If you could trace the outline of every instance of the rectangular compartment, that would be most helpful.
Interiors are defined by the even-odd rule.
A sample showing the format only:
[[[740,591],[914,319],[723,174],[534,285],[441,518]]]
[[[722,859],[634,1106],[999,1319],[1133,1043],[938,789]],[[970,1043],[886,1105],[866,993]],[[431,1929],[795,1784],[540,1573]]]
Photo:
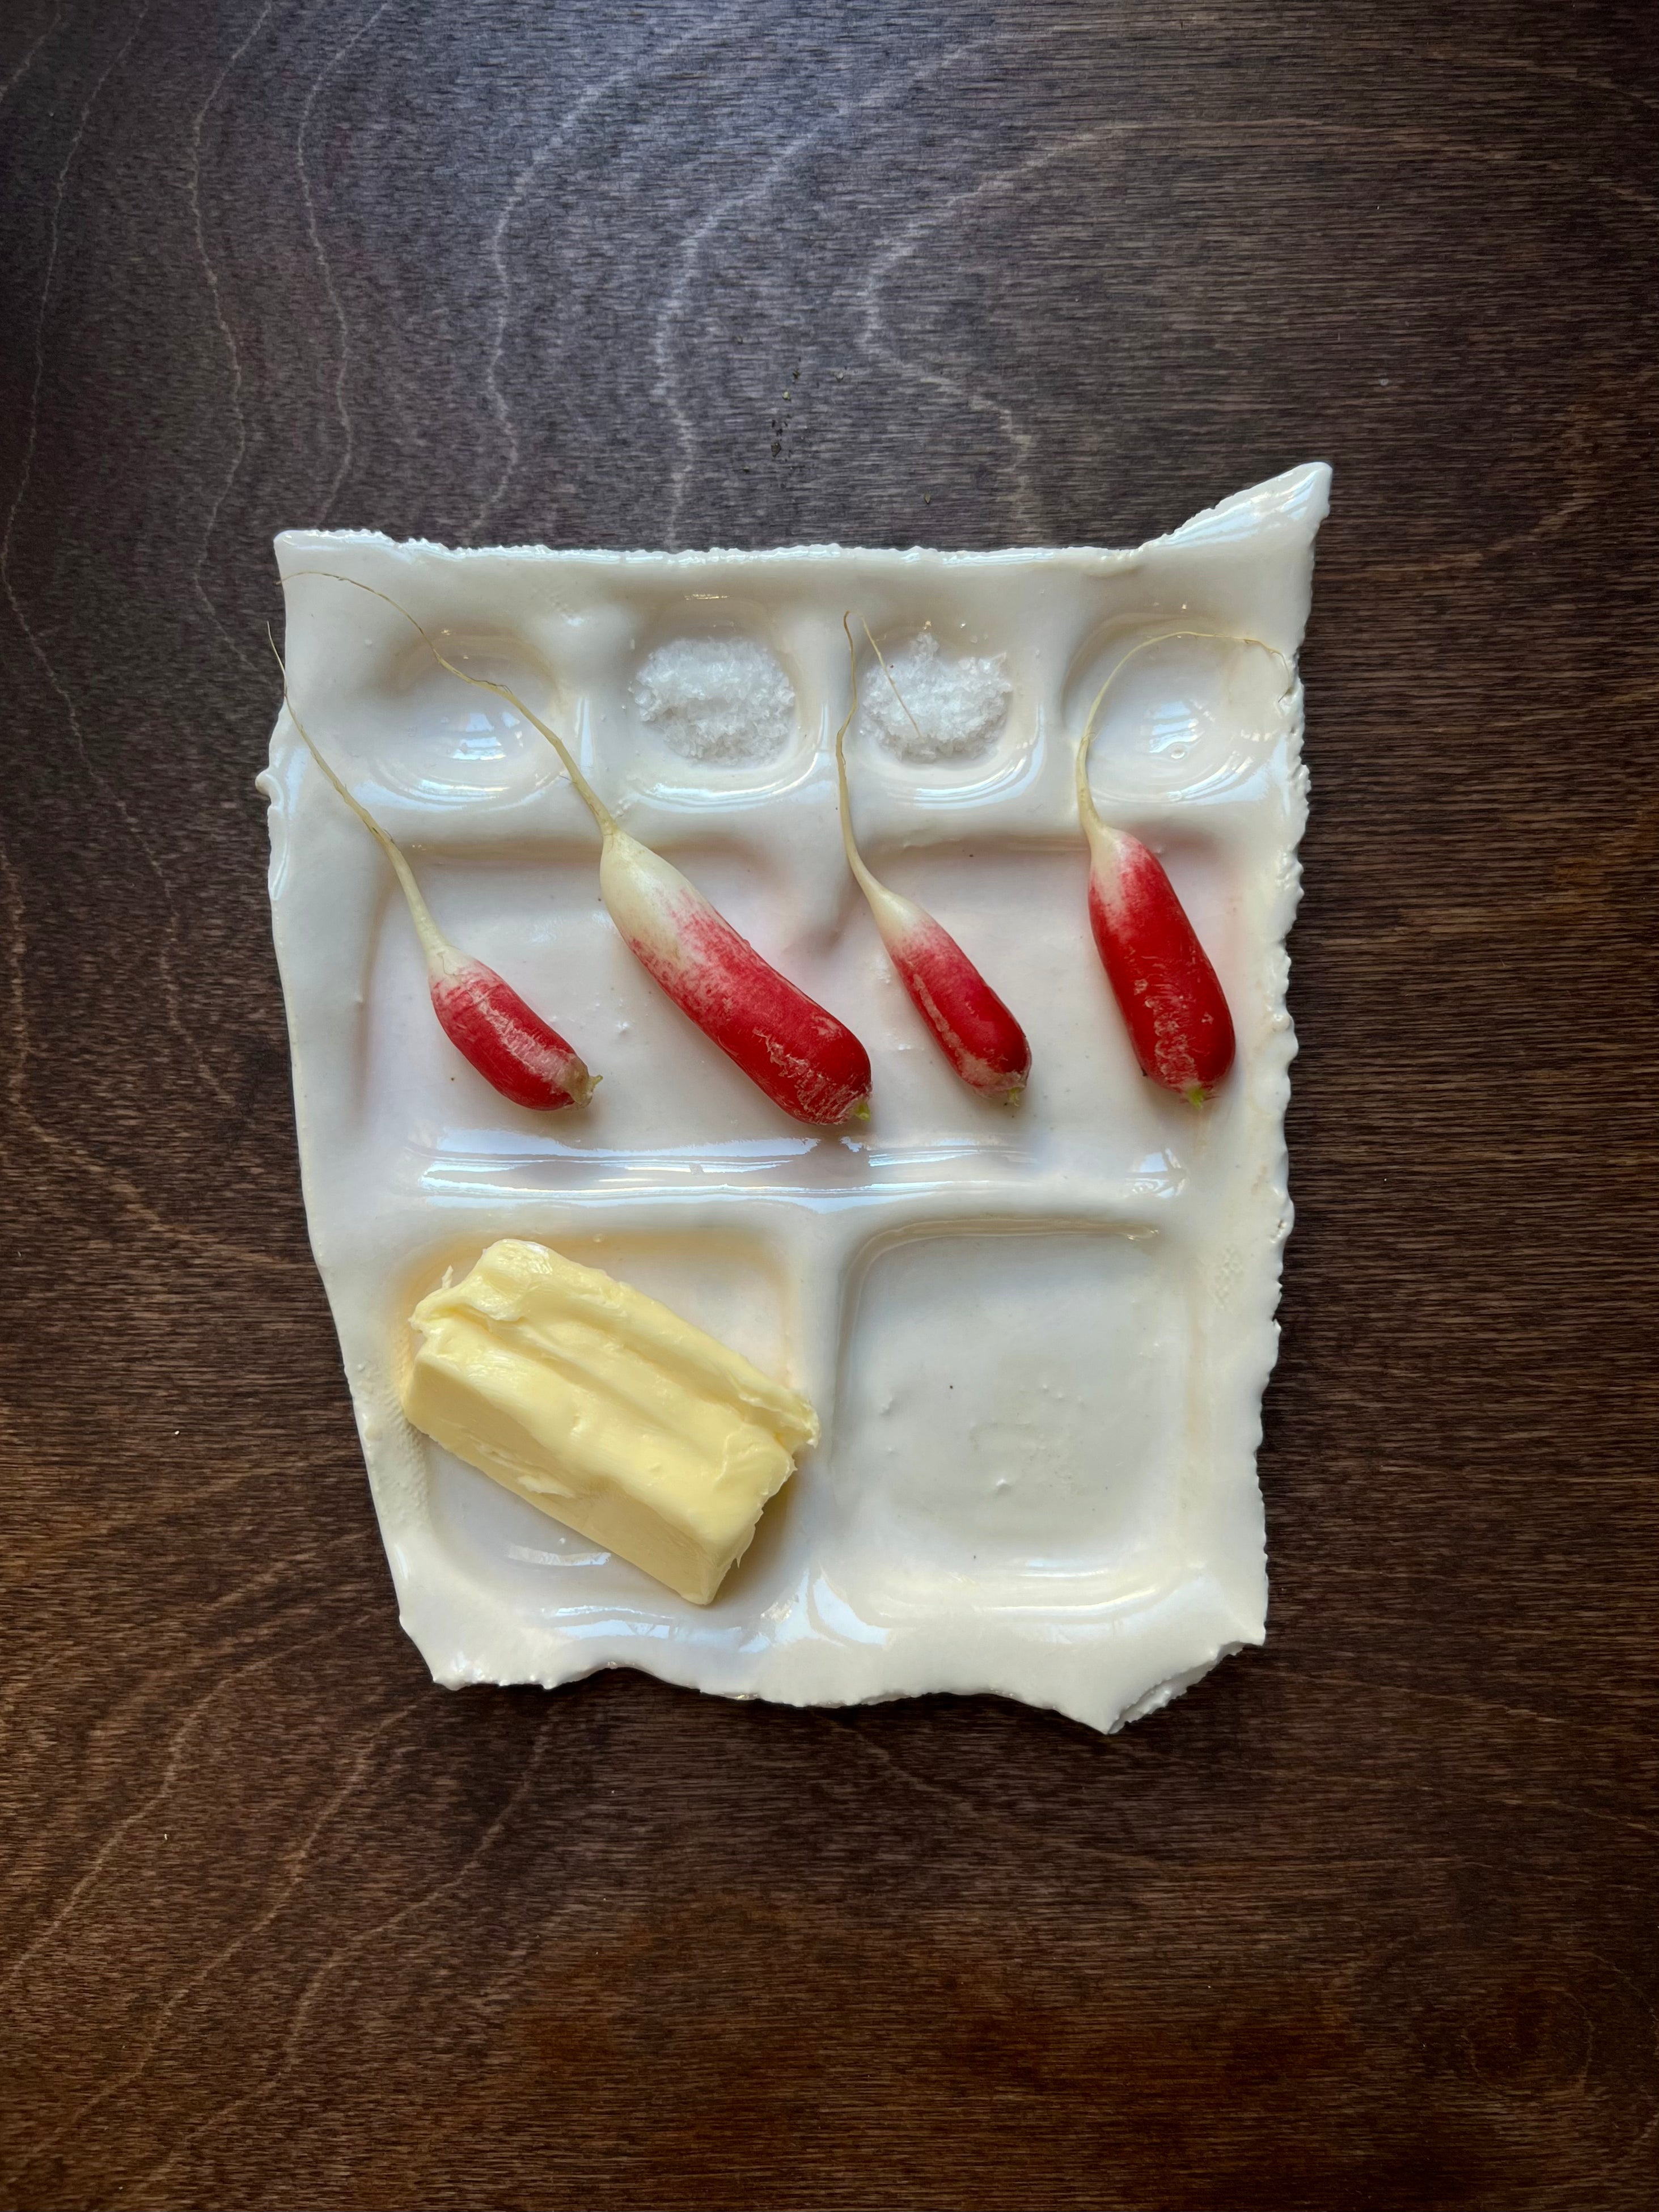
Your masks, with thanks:
[[[1182,1495],[1194,1443],[1187,1417],[1188,1332],[1180,1250],[1152,1228],[1012,1221],[994,1226],[967,1222],[881,1239],[854,1268],[843,1331],[835,1449],[827,1476],[839,1516],[830,1542],[843,1589],[867,1619],[951,1607],[1043,1609],[1113,1602],[1164,1584],[1176,1573]]]

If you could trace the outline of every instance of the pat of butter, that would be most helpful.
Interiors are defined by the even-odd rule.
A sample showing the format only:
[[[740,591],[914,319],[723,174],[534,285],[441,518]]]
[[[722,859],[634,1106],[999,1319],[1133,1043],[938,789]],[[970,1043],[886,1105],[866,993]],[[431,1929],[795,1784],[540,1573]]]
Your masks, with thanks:
[[[792,1474],[795,1455],[818,1440],[819,1422],[805,1401],[658,1303],[611,1277],[528,1241],[504,1240],[489,1247],[465,1279],[424,1297],[410,1319],[420,1342],[403,1394],[409,1420],[444,1447],[558,1521],[619,1555],[696,1604],[708,1604],[750,1543],[762,1510]]]

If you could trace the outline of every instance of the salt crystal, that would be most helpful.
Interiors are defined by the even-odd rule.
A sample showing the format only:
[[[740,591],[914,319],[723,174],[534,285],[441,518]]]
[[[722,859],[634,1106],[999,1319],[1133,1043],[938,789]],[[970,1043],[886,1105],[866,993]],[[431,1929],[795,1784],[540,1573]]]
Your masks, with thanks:
[[[631,690],[642,722],[655,730],[670,749],[687,760],[714,765],[750,764],[772,760],[784,750],[796,730],[796,697],[789,676],[775,654],[750,638],[680,639],[655,649],[641,665]]]
[[[862,717],[884,747],[903,759],[917,763],[970,760],[984,753],[1004,722],[1012,686],[1004,672],[1005,658],[957,657],[944,654],[932,629],[924,629],[912,642],[885,656],[892,681],[877,670],[866,684]]]

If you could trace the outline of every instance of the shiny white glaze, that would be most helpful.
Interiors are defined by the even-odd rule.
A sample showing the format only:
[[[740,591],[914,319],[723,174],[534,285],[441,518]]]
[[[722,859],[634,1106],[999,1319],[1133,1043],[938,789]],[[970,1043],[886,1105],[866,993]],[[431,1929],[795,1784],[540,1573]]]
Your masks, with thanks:
[[[620,943],[598,899],[598,836],[545,742],[496,699],[446,676],[390,608],[337,583],[289,582],[288,649],[295,701],[339,772],[408,850],[444,932],[505,975],[605,1079],[592,1108],[549,1119],[510,1108],[457,1059],[432,1020],[415,939],[385,860],[279,720],[269,769],[275,933],[288,1000],[307,1219],[336,1321],[404,1623],[441,1681],[561,1681],[616,1663],[720,1693],[829,1703],[938,1690],[1000,1692],[1105,1728],[1156,1707],[1264,1628],[1267,1580],[1255,1456],[1289,1206],[1282,1126],[1294,1040],[1283,999],[1305,799],[1299,690],[1266,655],[1186,640],[1141,654],[1108,700],[1092,757],[1100,809],[1159,850],[1223,977],[1240,1037],[1239,1065],[1201,1115],[1139,1078],[1088,935],[1073,750],[1100,680],[1129,645],[1176,629],[1247,634],[1295,656],[1329,471],[1315,464],[1243,494],[1134,552],[626,554],[448,550],[357,533],[289,532],[277,541],[281,569],[338,568],[400,599],[464,665],[507,681],[565,734],[627,828],[683,867],[763,952],[859,1032],[875,1062],[874,1119],[853,1134],[810,1133],[781,1115],[662,998]],[[415,1299],[499,1236],[533,1237],[635,1283],[805,1392],[825,1430],[713,1607],[697,1609],[555,1526],[409,1429],[397,1404]],[[854,733],[848,748],[860,833],[872,867],[956,933],[1027,1028],[1036,1054],[1030,1092],[1014,1114],[972,1097],[942,1060],[896,980],[841,854],[830,741],[848,704],[844,607],[883,641],[933,627],[946,651],[1006,658],[1009,713],[983,757],[917,767]],[[799,705],[795,741],[763,763],[700,764],[673,755],[641,721],[630,688],[641,660],[665,641],[724,632],[760,640],[788,669]]]

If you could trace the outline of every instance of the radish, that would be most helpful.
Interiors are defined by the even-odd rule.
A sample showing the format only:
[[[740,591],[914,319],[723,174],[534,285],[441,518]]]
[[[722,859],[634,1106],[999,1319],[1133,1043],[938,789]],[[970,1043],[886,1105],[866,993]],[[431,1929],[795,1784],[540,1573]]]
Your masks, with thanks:
[[[1160,861],[1139,839],[1101,822],[1088,779],[1089,754],[1101,705],[1117,675],[1140,653],[1176,638],[1260,647],[1289,669],[1281,654],[1254,637],[1176,631],[1141,641],[1114,665],[1091,705],[1078,750],[1076,776],[1079,815],[1091,851],[1089,915],[1095,942],[1144,1074],[1198,1106],[1212,1096],[1232,1066],[1237,1048],[1232,1019],[1218,979]]]
[[[605,903],[623,939],[659,987],[766,1096],[793,1117],[813,1126],[834,1127],[854,1116],[867,1119],[872,1069],[866,1049],[848,1029],[768,963],[681,872],[623,830],[586,781],[562,739],[507,686],[456,667],[417,620],[384,592],[335,572],[297,571],[354,585],[389,604],[416,629],[441,665],[459,678],[503,697],[552,744],[601,833],[600,887]]]
[[[843,617],[852,663],[852,704],[835,738],[841,825],[848,865],[868,902],[879,934],[902,982],[958,1076],[980,1096],[1012,1106],[1018,1103],[1029,1080],[1032,1053],[1019,1023],[953,938],[923,908],[881,884],[864,862],[854,834],[844,737],[858,709],[856,658],[847,617]],[[907,718],[908,710],[866,624],[866,635]]]
[[[310,737],[293,705],[283,666],[284,700],[295,726],[315,762],[335,789],[381,846],[399,882],[426,959],[431,999],[439,1023],[459,1053],[497,1091],[521,1108],[553,1111],[588,1103],[597,1082],[575,1051],[495,970],[455,947],[439,931],[401,849],[345,786]]]

